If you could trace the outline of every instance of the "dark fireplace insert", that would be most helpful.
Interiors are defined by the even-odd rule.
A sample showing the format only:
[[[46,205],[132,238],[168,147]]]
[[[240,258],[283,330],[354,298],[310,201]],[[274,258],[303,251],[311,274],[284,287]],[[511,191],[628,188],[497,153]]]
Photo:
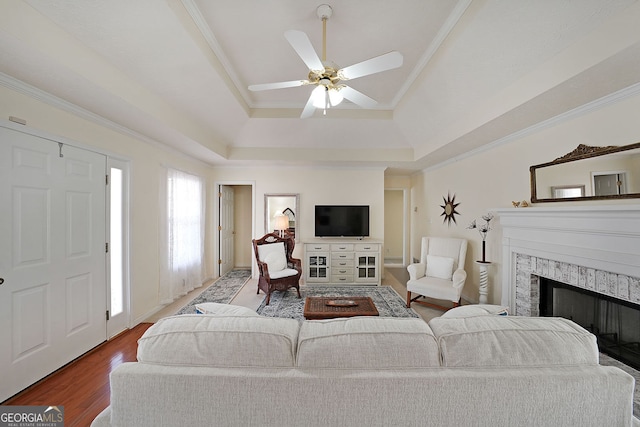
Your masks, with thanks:
[[[540,316],[559,317],[570,319],[591,332],[597,337],[598,345],[600,351],[640,371],[640,306],[632,303],[545,278],[540,277]]]

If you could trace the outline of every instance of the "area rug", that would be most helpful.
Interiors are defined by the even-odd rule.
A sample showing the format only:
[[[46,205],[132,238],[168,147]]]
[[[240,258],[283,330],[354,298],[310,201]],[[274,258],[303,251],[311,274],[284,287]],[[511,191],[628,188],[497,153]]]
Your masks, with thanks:
[[[228,304],[235,296],[252,275],[250,269],[234,269],[219,278],[192,301],[179,310],[176,314],[196,314],[195,305],[206,302],[212,302]]]
[[[413,309],[406,309],[406,303],[393,288],[386,286],[360,286],[310,285],[301,287],[302,298],[298,298],[294,288],[284,292],[275,292],[271,294],[270,305],[265,305],[266,297],[256,311],[262,316],[290,318],[304,320],[303,311],[305,298],[309,296],[324,297],[351,297],[356,296],[371,297],[381,317],[420,317]]]

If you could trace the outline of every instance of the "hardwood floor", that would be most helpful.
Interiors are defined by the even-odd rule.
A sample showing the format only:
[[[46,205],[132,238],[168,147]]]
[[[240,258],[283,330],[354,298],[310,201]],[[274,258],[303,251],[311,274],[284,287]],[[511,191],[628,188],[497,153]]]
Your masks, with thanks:
[[[95,417],[110,403],[109,373],[123,362],[136,361],[137,341],[144,332],[150,327],[153,323],[142,323],[131,329],[104,343],[28,388],[2,403],[2,405],[56,405],[64,407],[65,427],[82,427],[89,426]]]

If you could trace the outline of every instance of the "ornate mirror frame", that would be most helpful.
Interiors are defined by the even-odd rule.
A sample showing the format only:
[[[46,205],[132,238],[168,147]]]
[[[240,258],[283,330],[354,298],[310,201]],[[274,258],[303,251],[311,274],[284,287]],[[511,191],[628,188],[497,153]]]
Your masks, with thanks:
[[[581,144],[571,152],[550,162],[536,165],[530,167],[531,197],[531,202],[535,203],[548,202],[582,201],[585,200],[606,200],[617,199],[640,198],[640,142],[623,146],[594,147]],[[584,187],[584,179],[580,182],[555,182],[548,185],[541,177],[542,169],[552,167],[556,167],[573,162],[584,161],[598,157],[610,155],[614,158],[613,155],[621,156],[624,152],[638,149],[638,153],[633,153],[633,156],[628,156],[636,167],[632,167],[628,172],[636,174],[630,178],[638,185],[629,185],[629,192],[623,194],[607,195],[591,195],[591,193],[582,196],[554,197],[539,197],[543,187],[556,188],[576,188],[578,192],[582,186],[582,194],[585,194]],[[588,179],[588,187],[591,191],[593,176],[598,175],[600,171],[591,170]],[[572,167],[572,165],[567,165],[566,167]]]
[[[265,220],[264,227],[265,233],[269,233],[275,231],[275,214],[281,213],[289,217],[289,227],[288,232],[294,236],[297,243],[300,235],[299,230],[300,219],[299,218],[299,194],[283,194],[279,193],[275,194],[265,194],[264,197]]]

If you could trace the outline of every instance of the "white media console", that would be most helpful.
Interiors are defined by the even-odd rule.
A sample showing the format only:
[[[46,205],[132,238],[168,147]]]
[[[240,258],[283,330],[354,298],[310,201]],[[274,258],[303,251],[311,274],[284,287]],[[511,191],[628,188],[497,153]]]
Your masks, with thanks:
[[[374,240],[338,239],[322,238],[304,242],[304,258],[303,263],[305,283],[310,284],[322,284],[381,285],[381,272],[380,267],[382,242]]]

